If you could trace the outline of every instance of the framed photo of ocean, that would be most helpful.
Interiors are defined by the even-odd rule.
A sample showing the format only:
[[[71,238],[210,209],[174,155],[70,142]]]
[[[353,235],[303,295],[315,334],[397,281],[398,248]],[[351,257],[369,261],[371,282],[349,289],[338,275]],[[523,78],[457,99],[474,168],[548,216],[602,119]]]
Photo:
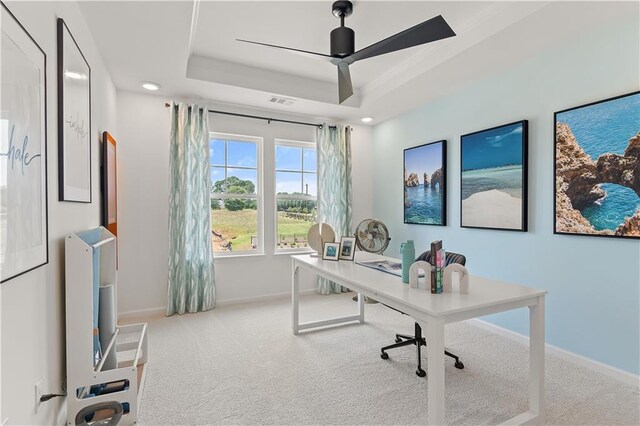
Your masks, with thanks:
[[[0,251],[0,282],[4,283],[48,263],[47,139],[46,116],[46,56],[44,52],[4,3],[0,2],[0,26],[1,40],[0,50],[2,58],[0,62]]]
[[[461,227],[527,232],[527,211],[528,126],[528,120],[523,120],[460,136],[461,138]]]
[[[554,233],[639,239],[640,235],[640,91],[623,95],[556,112],[554,116],[555,147],[554,151],[555,167]]]
[[[404,177],[403,181],[404,223],[409,224],[437,225],[446,226],[446,139],[410,148],[404,150]]]

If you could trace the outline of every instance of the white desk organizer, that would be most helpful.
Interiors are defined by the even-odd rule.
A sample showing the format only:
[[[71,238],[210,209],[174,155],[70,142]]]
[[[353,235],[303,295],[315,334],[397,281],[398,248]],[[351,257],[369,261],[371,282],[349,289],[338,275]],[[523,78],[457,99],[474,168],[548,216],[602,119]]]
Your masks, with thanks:
[[[453,292],[453,282],[452,273],[459,273],[459,293],[464,294],[469,294],[469,276],[468,271],[463,265],[452,263],[444,268],[443,275],[443,292]]]
[[[445,267],[443,271],[443,293],[449,293],[454,292],[453,285],[453,273],[459,273],[459,287],[458,292],[461,294],[468,294],[469,290],[469,277],[468,270],[462,265],[453,263]],[[409,287],[414,288],[419,288],[419,272],[423,271],[425,277],[424,282],[424,288],[430,292],[431,286],[431,264],[425,261],[416,261],[411,266],[409,272],[410,280]]]
[[[138,412],[144,384],[147,356],[147,323],[115,326],[115,330],[106,348],[102,347],[102,354],[96,359],[94,355],[94,278],[98,277],[99,287],[113,285],[114,308],[113,319],[117,322],[116,237],[103,227],[95,229],[68,235],[65,241],[66,311],[67,399],[67,409],[68,425],[75,425],[75,416],[82,408],[101,402],[114,401],[129,404],[129,412],[122,417],[121,424],[133,424],[137,422]],[[91,396],[91,386],[107,384],[112,388],[121,389],[114,392]],[[113,359],[113,352],[116,356],[116,361],[110,370],[106,359]],[[99,420],[99,413],[95,414],[93,421]],[[118,386],[128,382],[128,387]]]
[[[431,277],[430,279],[431,264],[425,261],[416,261],[410,266],[409,273],[410,280],[409,283],[409,287],[414,288],[419,288],[419,273],[421,270],[424,274],[425,280],[425,289],[430,290]]]

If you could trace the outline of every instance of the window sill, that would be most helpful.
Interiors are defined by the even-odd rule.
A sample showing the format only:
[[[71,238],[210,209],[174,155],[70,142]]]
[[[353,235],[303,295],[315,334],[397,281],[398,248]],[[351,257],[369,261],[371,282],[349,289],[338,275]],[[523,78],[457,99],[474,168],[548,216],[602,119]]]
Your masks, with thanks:
[[[294,255],[309,254],[316,253],[315,250],[309,249],[303,249],[299,250],[279,250],[274,252],[275,257],[276,256],[287,255]]]
[[[219,255],[214,255],[214,262],[223,259],[232,259],[253,258],[257,258],[269,256],[265,253],[241,253],[243,254]],[[297,255],[312,254],[317,252],[311,249],[306,249],[304,250],[275,251],[272,255],[276,256]]]
[[[264,257],[267,255],[264,253],[240,253],[236,254],[224,255],[220,255],[216,256],[214,253],[214,262],[223,259],[234,259],[249,258]]]

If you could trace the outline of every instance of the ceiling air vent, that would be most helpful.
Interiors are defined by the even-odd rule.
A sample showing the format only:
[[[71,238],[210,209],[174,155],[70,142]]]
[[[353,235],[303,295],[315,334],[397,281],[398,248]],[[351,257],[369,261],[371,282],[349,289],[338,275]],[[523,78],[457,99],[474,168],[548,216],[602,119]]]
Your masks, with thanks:
[[[285,98],[276,96],[271,96],[269,100],[270,103],[276,103],[274,104],[284,105],[288,106],[293,104],[294,100],[289,98]]]

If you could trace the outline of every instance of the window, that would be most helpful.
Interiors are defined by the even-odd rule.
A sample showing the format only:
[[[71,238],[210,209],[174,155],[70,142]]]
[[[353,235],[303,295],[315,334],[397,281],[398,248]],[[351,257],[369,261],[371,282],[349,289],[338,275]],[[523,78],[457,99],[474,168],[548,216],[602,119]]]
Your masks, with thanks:
[[[212,242],[215,255],[245,253],[259,253],[263,251],[262,226],[261,151],[263,138],[214,133],[210,133],[210,168],[212,231]]]
[[[276,232],[276,251],[304,249],[308,247],[306,238],[309,228],[316,222],[317,210],[317,160],[315,144],[307,142],[299,142],[280,140],[275,140]]]

